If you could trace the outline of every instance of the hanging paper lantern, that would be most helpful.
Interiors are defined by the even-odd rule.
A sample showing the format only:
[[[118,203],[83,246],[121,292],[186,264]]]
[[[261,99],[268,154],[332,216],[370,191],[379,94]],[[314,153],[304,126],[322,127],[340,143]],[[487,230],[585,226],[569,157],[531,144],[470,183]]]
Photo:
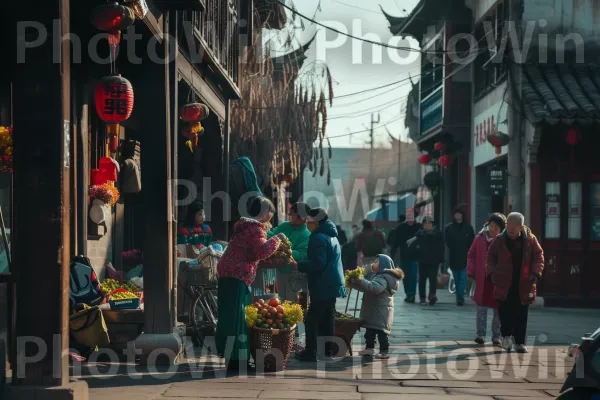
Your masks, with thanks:
[[[426,165],[430,163],[433,159],[433,157],[429,154],[423,154],[418,157],[418,160],[421,165]]]
[[[434,149],[438,151],[442,152],[445,148],[446,147],[444,143],[440,142],[436,142],[434,145]]]
[[[118,75],[113,75],[102,78],[96,87],[94,93],[96,110],[100,118],[108,124],[118,124],[128,119],[131,115],[134,103],[134,92],[131,83],[126,79]]]
[[[209,110],[207,106],[203,104],[199,103],[188,103],[181,108],[180,113],[180,118],[185,122],[198,122],[205,119],[209,114]]]
[[[111,4],[105,4],[97,7],[92,10],[91,21],[92,25],[97,29],[102,31],[111,32],[125,30],[134,23],[136,17],[133,9],[119,4],[115,2]]]
[[[447,169],[449,166],[451,162],[451,157],[447,155],[443,155],[445,156],[441,156],[438,161],[439,165],[445,169]]]
[[[567,143],[571,146],[570,153],[570,157],[572,162],[574,162],[575,158],[575,147],[581,140],[581,135],[579,131],[575,128],[570,128],[567,133],[565,139]]]
[[[113,75],[102,78],[96,87],[94,93],[96,110],[98,115],[107,125],[107,133],[109,136],[109,144],[110,150],[113,154],[118,150],[119,138],[118,140],[119,124],[129,118],[133,110],[134,98],[134,93],[131,83],[126,79],[118,75]]]
[[[489,144],[495,147],[495,152],[497,157],[499,157],[504,146],[508,145],[510,138],[507,134],[497,131],[487,135],[487,140]]]
[[[99,6],[93,9],[92,12],[91,21],[95,28],[99,30],[108,32],[108,40],[111,50],[113,58],[116,57],[116,49],[121,40],[121,31],[126,29],[135,22],[136,16],[133,9],[116,3],[112,3]]]

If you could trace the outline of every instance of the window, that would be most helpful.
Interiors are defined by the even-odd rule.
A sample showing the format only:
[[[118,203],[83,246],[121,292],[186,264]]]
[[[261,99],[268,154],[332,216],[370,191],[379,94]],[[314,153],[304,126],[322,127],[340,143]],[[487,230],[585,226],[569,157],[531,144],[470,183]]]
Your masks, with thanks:
[[[491,90],[503,81],[507,75],[507,67],[505,61],[499,59],[487,65],[484,70],[484,66],[496,52],[489,51],[494,48],[494,44],[491,38],[493,37],[496,49],[501,49],[503,37],[507,36],[507,25],[505,29],[508,9],[501,1],[490,15],[484,19],[476,26],[475,35],[478,45],[478,49],[479,53],[474,62],[474,92],[476,100],[484,96]],[[508,51],[508,47],[506,47],[504,52]],[[486,37],[487,33],[491,37]]]
[[[550,239],[560,239],[560,182],[546,182],[546,209],[545,216],[546,214],[545,223],[545,238]]]
[[[582,184],[579,182],[571,182],[569,185],[568,222],[568,239],[580,240],[582,237],[582,217],[581,213],[582,207]]]
[[[600,241],[600,184],[590,184],[591,199],[590,203],[591,207],[591,239],[595,241]]]

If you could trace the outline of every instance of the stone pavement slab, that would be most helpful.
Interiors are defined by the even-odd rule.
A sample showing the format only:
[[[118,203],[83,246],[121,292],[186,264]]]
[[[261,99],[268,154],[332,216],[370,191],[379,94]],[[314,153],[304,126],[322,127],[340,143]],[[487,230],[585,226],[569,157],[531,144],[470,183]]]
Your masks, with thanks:
[[[480,384],[476,382],[464,381],[424,381],[412,380],[410,381],[403,381],[401,386],[408,387],[426,387],[449,388],[481,388]]]
[[[399,398],[402,400],[466,400],[494,400],[494,398],[490,396],[465,396],[443,395],[431,395],[417,394],[411,395],[411,394],[399,396],[396,394],[363,394],[363,400],[399,400]]]
[[[352,393],[346,392],[328,392],[304,390],[305,391],[284,391],[266,390],[260,393],[259,399],[277,399],[310,400],[361,400],[361,394],[356,392]]]
[[[485,388],[481,389],[465,388],[451,388],[448,390],[449,394],[454,395],[462,395],[467,396],[471,395],[478,396],[490,396],[494,397],[503,396],[538,397],[543,397],[544,392],[540,390],[530,390],[514,389],[509,386],[505,388]]]
[[[357,390],[362,393],[377,393],[400,394],[431,394],[444,395],[447,393],[441,388],[436,388],[414,387],[392,386],[366,386],[360,385]]]
[[[201,387],[178,387],[176,386],[169,389],[164,393],[164,397],[196,398],[199,396],[210,398],[258,398],[262,391],[260,390],[252,390],[243,388],[237,389],[205,389]]]

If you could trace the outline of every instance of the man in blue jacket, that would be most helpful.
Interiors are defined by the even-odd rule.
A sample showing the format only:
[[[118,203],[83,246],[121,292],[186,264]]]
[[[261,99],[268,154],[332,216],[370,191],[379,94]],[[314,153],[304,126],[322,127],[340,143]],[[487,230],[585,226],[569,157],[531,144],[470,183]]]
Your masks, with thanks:
[[[302,361],[316,361],[317,355],[317,340],[319,336],[327,338],[333,337],[335,333],[335,307],[337,298],[345,297],[346,293],[341,256],[341,248],[337,237],[338,233],[335,224],[329,220],[326,211],[320,208],[315,208],[308,213],[307,226],[311,233],[308,248],[308,259],[298,263],[298,271],[307,274],[310,302],[309,309],[305,318],[306,336],[306,349],[295,353],[296,358]],[[332,342],[327,341],[325,347],[325,356],[332,356],[331,348]]]

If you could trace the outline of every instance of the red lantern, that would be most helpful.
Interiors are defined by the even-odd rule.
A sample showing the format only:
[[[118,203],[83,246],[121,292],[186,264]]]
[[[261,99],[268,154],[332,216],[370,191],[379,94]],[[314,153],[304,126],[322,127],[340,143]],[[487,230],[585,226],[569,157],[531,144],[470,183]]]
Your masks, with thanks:
[[[108,124],[118,124],[128,119],[132,113],[134,102],[134,93],[131,83],[126,79],[118,75],[113,75],[102,78],[96,87],[94,93],[96,110],[100,118]]]
[[[115,153],[118,149],[118,124],[128,119],[132,113],[134,101],[134,93],[131,83],[126,79],[118,75],[113,75],[102,78],[96,87],[94,93],[96,110],[98,115],[107,125],[107,132],[109,136],[109,141],[110,152]]]
[[[426,165],[430,163],[432,161],[433,157],[429,154],[422,154],[422,155],[418,157],[418,160],[421,165]]]
[[[133,9],[116,3],[106,4],[97,7],[92,10],[91,21],[92,25],[97,29],[102,31],[111,32],[120,31],[126,29],[135,22],[135,14]]]
[[[571,146],[570,156],[573,163],[575,159],[574,148],[581,140],[581,135],[579,131],[575,128],[570,128],[567,133],[565,138],[567,143]]]
[[[436,142],[434,145],[434,149],[438,151],[442,152],[445,148],[446,147],[444,143],[440,142]]]
[[[180,111],[180,118],[185,122],[197,122],[205,119],[209,114],[209,110],[207,106],[203,104],[199,103],[190,103],[183,106]]]
[[[447,169],[449,166],[451,162],[451,157],[447,155],[443,155],[445,156],[441,156],[438,160],[439,165],[445,169]]]
[[[507,134],[497,131],[496,132],[488,134],[486,138],[487,138],[488,143],[495,147],[495,152],[497,157],[499,157],[501,153],[502,149],[501,148],[509,144],[510,138]]]

